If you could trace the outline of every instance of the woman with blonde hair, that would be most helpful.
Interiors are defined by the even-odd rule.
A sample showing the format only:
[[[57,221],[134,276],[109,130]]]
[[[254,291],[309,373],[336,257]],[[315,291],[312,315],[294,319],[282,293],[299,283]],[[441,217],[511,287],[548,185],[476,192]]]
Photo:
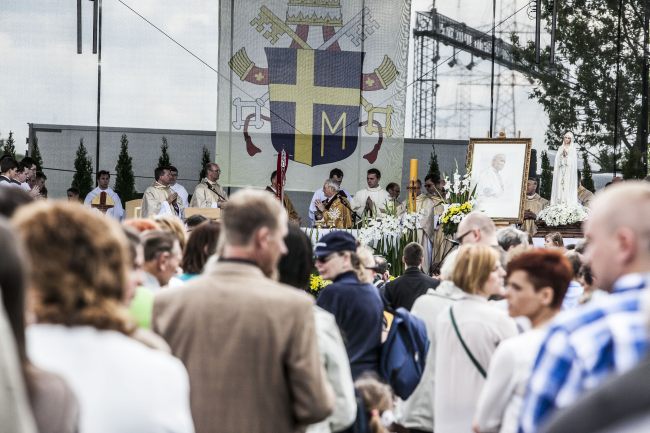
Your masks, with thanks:
[[[117,222],[80,205],[68,202],[53,202],[41,201],[20,209],[12,219],[31,263],[31,307],[36,323],[28,328],[27,339],[28,355],[35,365],[59,375],[69,384],[78,399],[80,408],[80,433],[138,432],[145,433],[162,431],[184,433],[194,432],[189,403],[189,380],[186,370],[180,361],[167,354],[150,349],[131,337],[134,327],[124,305],[127,294],[130,255],[126,238]]]
[[[485,382],[486,372],[492,355],[500,342],[517,334],[515,322],[502,310],[488,303],[488,297],[503,294],[503,280],[505,272],[501,265],[498,252],[489,246],[474,244],[464,246],[459,250],[451,277],[455,286],[462,290],[463,296],[439,314],[436,325],[436,362],[434,397],[434,432],[439,433],[471,432],[472,419],[480,392]]]
[[[357,249],[356,253],[359,259],[358,266],[354,269],[360,281],[364,283],[368,283],[372,284],[374,282],[375,270],[375,260],[373,252],[370,248],[364,245],[360,245]]]

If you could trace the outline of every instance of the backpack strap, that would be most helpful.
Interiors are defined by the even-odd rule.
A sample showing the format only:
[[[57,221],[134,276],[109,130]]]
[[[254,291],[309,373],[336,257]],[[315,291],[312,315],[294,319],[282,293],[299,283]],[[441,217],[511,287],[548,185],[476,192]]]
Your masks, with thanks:
[[[453,312],[453,307],[450,307],[450,316],[453,327],[458,338],[463,348],[471,361],[484,379],[488,376],[483,368],[473,355],[464,341],[459,331]]]

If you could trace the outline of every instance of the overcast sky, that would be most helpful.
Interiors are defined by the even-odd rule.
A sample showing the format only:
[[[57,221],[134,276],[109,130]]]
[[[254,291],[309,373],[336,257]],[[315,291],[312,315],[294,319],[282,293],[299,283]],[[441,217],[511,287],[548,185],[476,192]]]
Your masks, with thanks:
[[[84,54],[76,54],[76,2],[69,0],[2,0],[0,19],[0,137],[6,138],[10,129],[14,132],[18,151],[24,151],[29,123],[94,125],[96,121],[97,57],[91,53],[92,31],[92,2],[83,1]],[[101,119],[103,126],[208,130],[215,130],[217,90],[217,74],[174,44],[116,0],[103,0],[102,90]],[[439,68],[438,121],[437,138],[467,138],[467,130],[458,129],[458,113],[455,109],[459,101],[471,107],[469,135],[484,137],[489,129],[490,81],[490,65],[488,61],[479,62],[468,77],[465,66],[470,62],[469,54],[457,53],[458,65],[451,69],[446,63]],[[218,62],[218,0],[123,0],[216,69]],[[534,146],[541,147],[547,122],[542,107],[527,98],[531,88],[521,75],[515,73],[517,82],[527,85],[515,87],[516,125],[524,137],[532,137]],[[446,0],[437,5],[439,13],[489,32],[491,20],[491,2],[479,0]],[[526,3],[520,0],[502,0],[504,12],[508,15]],[[412,10],[426,10],[432,5],[429,0],[413,0]],[[516,15],[519,26],[532,25],[525,10]],[[406,132],[410,132],[411,86],[408,91]],[[452,54],[452,48],[441,46],[441,62]],[[497,15],[501,14],[501,1],[497,1]],[[511,97],[505,92],[502,99]]]

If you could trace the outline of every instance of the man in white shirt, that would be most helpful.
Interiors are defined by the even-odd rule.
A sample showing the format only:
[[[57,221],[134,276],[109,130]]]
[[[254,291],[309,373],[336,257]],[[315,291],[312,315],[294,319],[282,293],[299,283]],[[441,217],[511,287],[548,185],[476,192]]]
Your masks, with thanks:
[[[98,186],[86,195],[84,202],[84,205],[90,207],[99,211],[118,220],[122,220],[124,214],[124,210],[120,198],[116,192],[109,187],[110,179],[110,173],[105,170],[100,170],[96,176]]]
[[[354,211],[360,218],[367,217],[375,217],[379,212],[383,212],[390,197],[387,191],[379,185],[381,174],[377,168],[372,168],[367,171],[367,187],[359,191],[355,194],[351,204]]]
[[[316,201],[324,202],[327,198],[324,193],[323,188],[318,188],[314,193],[310,203],[308,215],[310,221],[310,225],[313,226],[315,221]],[[340,186],[342,182],[344,175],[343,171],[339,168],[335,168],[330,171],[329,179],[336,183]],[[352,196],[346,191],[342,189],[340,189],[347,197],[349,202],[352,200]]]
[[[172,180],[170,184],[170,189],[178,194],[178,196],[184,208],[189,207],[188,198],[188,193],[186,189],[182,185],[177,183],[178,173],[178,169],[173,166],[169,167],[171,174]]]

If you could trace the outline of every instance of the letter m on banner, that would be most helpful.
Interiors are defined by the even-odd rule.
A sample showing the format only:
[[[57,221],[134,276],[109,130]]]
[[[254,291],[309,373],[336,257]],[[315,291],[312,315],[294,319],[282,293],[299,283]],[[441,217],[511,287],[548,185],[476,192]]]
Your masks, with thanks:
[[[363,52],[357,52],[265,47],[268,66],[271,125],[271,140],[274,148],[279,151],[284,148],[294,161],[310,166],[315,166],[344,160],[355,152],[357,145],[360,111]]]

